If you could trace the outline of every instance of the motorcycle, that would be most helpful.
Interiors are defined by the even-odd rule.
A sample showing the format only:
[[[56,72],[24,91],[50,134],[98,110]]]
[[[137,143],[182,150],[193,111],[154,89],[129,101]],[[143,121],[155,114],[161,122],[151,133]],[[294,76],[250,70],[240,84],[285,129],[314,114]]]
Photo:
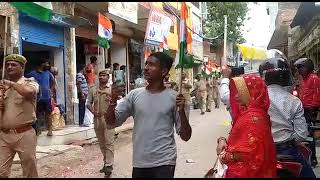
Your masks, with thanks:
[[[294,157],[290,155],[277,155],[277,174],[279,178],[298,177],[299,177],[302,169],[302,164],[296,161]],[[311,162],[311,150],[305,145],[301,144],[297,144],[298,149],[309,163]]]

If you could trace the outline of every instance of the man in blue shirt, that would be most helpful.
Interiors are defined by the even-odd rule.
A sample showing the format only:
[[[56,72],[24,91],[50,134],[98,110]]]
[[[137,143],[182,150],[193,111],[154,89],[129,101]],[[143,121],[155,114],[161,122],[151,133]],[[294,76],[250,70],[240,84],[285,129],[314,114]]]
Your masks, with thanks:
[[[39,128],[41,122],[39,118],[44,116],[44,118],[40,118],[46,120],[48,128],[48,132],[47,134],[48,136],[52,136],[52,121],[50,117],[51,111],[52,113],[51,100],[52,92],[54,92],[55,84],[54,78],[52,74],[49,70],[50,70],[50,66],[48,60],[42,59],[37,63],[37,65],[36,70],[31,71],[27,76],[28,77],[34,77],[38,83],[40,87],[40,96],[38,96],[37,109],[37,115],[38,119],[36,125],[36,130],[38,135],[41,134],[41,130]]]

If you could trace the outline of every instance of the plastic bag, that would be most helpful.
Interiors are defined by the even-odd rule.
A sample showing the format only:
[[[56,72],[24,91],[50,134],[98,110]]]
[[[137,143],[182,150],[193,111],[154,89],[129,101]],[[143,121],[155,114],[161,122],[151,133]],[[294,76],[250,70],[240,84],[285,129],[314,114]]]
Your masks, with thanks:
[[[204,178],[224,178],[228,167],[227,166],[227,165],[221,163],[218,157],[217,158],[213,167],[214,168],[212,168],[205,174]]]
[[[92,123],[93,125],[93,120],[94,116],[87,107],[85,110],[84,122],[82,123],[87,126],[91,125]]]
[[[60,111],[58,107],[55,107],[52,112],[51,114],[52,124],[52,128],[54,131],[57,130],[61,129],[65,127],[65,123],[64,118],[60,113]]]
[[[215,174],[215,178],[221,178],[225,177],[226,172],[227,168],[227,165],[221,163],[219,159],[218,158],[217,167],[216,165],[217,173]]]

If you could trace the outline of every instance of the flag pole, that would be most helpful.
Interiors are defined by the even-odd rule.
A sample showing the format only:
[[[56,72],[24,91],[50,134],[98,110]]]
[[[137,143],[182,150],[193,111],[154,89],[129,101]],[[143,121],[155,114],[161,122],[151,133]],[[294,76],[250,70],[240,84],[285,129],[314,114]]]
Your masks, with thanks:
[[[2,74],[1,79],[4,79],[5,73],[5,58],[7,54],[7,36],[8,24],[7,26],[8,22],[8,16],[5,16],[5,30],[4,34],[5,32],[4,36],[5,34],[4,39],[4,48],[3,55],[4,55],[3,59]]]
[[[183,65],[183,58],[181,64],[180,77],[179,90],[179,94],[183,93],[182,92],[182,78],[183,68],[184,70]],[[184,54],[183,57],[184,59]]]
[[[227,15],[224,15],[224,47],[223,56],[224,56],[222,65],[226,65],[227,63]]]

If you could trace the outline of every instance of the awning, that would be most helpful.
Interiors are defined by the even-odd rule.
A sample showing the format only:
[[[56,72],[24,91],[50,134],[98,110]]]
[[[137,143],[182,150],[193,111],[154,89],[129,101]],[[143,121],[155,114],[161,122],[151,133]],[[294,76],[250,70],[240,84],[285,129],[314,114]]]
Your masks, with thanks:
[[[240,44],[236,46],[238,46],[241,53],[243,59],[252,60],[265,60],[267,57],[267,51],[264,49],[256,47],[250,46],[244,44]]]
[[[281,25],[279,29],[275,29],[269,43],[267,47],[268,51],[270,49],[277,49],[283,51],[283,49],[287,47],[288,43],[288,26],[286,25]]]
[[[297,11],[295,16],[292,21],[290,25],[291,28],[293,28],[297,26],[300,26],[305,27],[307,24],[312,18],[313,17],[320,12],[320,7],[316,6],[315,7],[315,2],[301,2],[301,3]]]
[[[81,26],[92,26],[93,24],[89,20],[79,16],[64,15],[60,14],[54,13],[51,21],[49,22],[52,24],[54,24],[66,27],[73,27],[73,28]]]

